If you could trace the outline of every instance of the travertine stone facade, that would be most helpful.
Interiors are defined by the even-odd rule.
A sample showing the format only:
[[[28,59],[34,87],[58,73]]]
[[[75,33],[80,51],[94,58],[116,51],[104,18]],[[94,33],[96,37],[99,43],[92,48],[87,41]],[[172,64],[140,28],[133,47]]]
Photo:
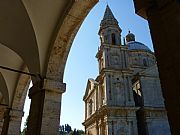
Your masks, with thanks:
[[[143,44],[139,42],[135,41],[135,35],[129,32],[126,37],[126,41],[122,46],[121,41],[121,29],[118,24],[118,23],[108,5],[107,7],[104,16],[103,20],[101,21],[99,33],[101,41],[101,44],[99,48],[96,56],[98,60],[99,64],[99,76],[95,79],[88,79],[86,91],[83,99],[85,103],[85,119],[84,123],[86,135],[170,135],[170,131],[165,109],[164,106],[164,100],[161,92],[161,88],[158,73],[158,71],[154,54],[148,47]]]

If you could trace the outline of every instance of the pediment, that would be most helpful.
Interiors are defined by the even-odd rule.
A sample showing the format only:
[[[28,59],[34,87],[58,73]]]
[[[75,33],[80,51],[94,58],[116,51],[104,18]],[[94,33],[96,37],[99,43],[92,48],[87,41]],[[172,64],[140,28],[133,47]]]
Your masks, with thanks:
[[[83,100],[87,99],[85,98],[87,97],[91,94],[94,89],[94,88],[98,83],[98,82],[91,78],[89,78],[87,82],[85,94]]]

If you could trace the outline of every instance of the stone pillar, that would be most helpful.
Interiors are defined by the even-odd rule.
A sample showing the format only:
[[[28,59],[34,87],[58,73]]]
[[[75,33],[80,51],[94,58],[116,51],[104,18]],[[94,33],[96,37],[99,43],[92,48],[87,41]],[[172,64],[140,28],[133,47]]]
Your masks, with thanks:
[[[4,119],[1,119],[0,117],[0,134],[2,132],[3,124]]]
[[[14,109],[10,110],[10,114],[9,112],[10,118],[8,131],[8,135],[19,135],[20,133],[21,122],[24,112],[21,110],[15,110]]]
[[[58,81],[50,80],[46,79],[41,82],[39,82],[32,87],[29,92],[29,96],[31,99],[30,113],[29,115],[27,131],[27,135],[58,135],[59,131],[59,127],[61,103],[61,98],[62,94],[65,90],[65,84]]]
[[[6,110],[7,106],[8,105],[0,105],[0,135],[2,132],[4,120],[4,114]]]
[[[62,93],[64,93],[66,88],[66,87],[65,83],[62,83],[58,81],[50,80],[44,80],[44,85],[43,89],[45,89],[45,94],[44,105],[42,119],[41,134],[44,135],[58,135],[59,133],[60,115],[61,109],[61,105]]]
[[[42,116],[44,100],[45,95],[45,91],[46,90],[42,89],[43,82],[42,81],[40,82],[35,83],[37,84],[33,84],[33,85],[29,90],[29,97],[31,100],[31,102],[29,114],[27,125],[27,135],[40,135],[41,128]]]
[[[179,84],[180,80],[180,52],[179,54],[180,48],[180,1],[178,0],[134,0],[135,7],[136,11],[136,13],[147,19],[149,24],[150,30],[155,51],[155,54],[157,59],[161,82],[163,95],[165,99],[165,104],[169,121],[172,134],[173,135],[180,135],[179,120],[180,122],[180,88]]]
[[[10,114],[10,108],[7,107],[4,112],[4,115],[3,126],[2,130],[1,135],[7,135],[9,126],[10,117],[9,112]]]

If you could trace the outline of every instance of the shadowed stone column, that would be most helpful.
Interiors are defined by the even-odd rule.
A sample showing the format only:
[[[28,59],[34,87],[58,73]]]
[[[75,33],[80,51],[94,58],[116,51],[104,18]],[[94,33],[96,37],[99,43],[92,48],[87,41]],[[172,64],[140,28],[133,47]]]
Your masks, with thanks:
[[[8,108],[5,108],[4,115],[3,127],[2,130],[1,135],[7,135],[9,126],[10,117],[9,112],[10,114],[10,108],[6,107]]]
[[[42,120],[41,133],[43,135],[58,135],[59,133],[60,116],[61,108],[61,103],[62,93],[64,93],[66,88],[66,87],[65,83],[62,83],[58,81],[50,80],[45,79],[44,81],[44,85],[43,89],[45,89],[45,96],[43,112]]]
[[[30,110],[27,124],[27,135],[40,135],[41,128],[42,116],[44,100],[45,95],[45,91],[46,90],[42,89],[43,82],[42,81],[40,82],[35,83],[37,84],[33,84],[33,85],[29,90],[29,97],[31,100]]]
[[[155,51],[155,56],[156,54],[157,59],[161,82],[163,95],[165,99],[165,104],[169,121],[172,134],[173,135],[180,135],[180,130],[179,126],[180,118],[180,84],[179,86],[180,78],[180,0],[134,0],[135,7],[136,11],[136,13],[143,17],[147,19],[149,24],[150,30]]]
[[[4,120],[4,116],[7,106],[8,105],[0,105],[0,135],[2,133]]]
[[[3,128],[3,122],[4,120],[2,118],[0,118],[0,133],[2,132],[2,128]],[[1,117],[1,116],[0,116]]]
[[[57,81],[45,79],[41,82],[39,82],[32,87],[29,92],[29,96],[31,99],[31,104],[28,122],[27,133],[27,135],[58,135],[59,131],[60,112],[61,110],[61,98],[62,94],[65,90],[65,84],[58,81]]]
[[[11,111],[10,109],[10,115],[9,113],[10,117],[9,126],[8,131],[8,135],[19,135],[20,133],[21,121],[24,114],[25,113],[21,110],[16,110],[12,109]]]

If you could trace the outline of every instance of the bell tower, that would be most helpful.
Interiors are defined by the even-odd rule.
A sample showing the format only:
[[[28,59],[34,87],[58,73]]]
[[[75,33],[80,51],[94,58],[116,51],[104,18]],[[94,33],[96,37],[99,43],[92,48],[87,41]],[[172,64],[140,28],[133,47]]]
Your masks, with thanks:
[[[122,31],[118,24],[118,22],[115,18],[111,10],[108,5],[107,5],[105,13],[103,19],[100,24],[100,29],[98,34],[99,34],[101,42],[101,44],[108,44],[117,45],[121,45],[121,33]]]
[[[155,59],[154,55],[148,47],[143,44],[139,42],[135,41],[135,35],[129,32],[126,38],[126,43],[122,44],[121,41],[121,29],[119,26],[117,21],[108,5],[107,6],[103,18],[100,24],[99,34],[100,38],[100,46],[97,53],[96,57],[98,61],[99,65],[99,74],[95,80],[91,78],[88,81],[85,94],[83,99],[85,102],[85,121],[83,124],[85,125],[86,135],[153,135],[158,134],[169,135],[169,130],[165,110],[163,106],[163,99],[161,93],[160,83],[158,79],[158,71],[156,67]]]
[[[132,85],[131,81],[133,72],[130,68],[129,62],[128,49],[128,45],[121,45],[121,33],[122,31],[118,24],[118,21],[117,21],[108,5],[107,5],[105,13],[103,18],[100,24],[99,37],[100,35],[100,46],[98,52],[96,56],[98,60],[99,64],[99,75],[96,80],[99,84],[99,93],[98,104],[100,113],[105,107],[107,110],[107,114],[103,114],[104,116],[104,120],[107,126],[105,129],[102,125],[102,130],[105,131],[107,135],[116,134],[124,134],[131,135],[130,131],[131,132],[137,133],[136,117],[136,113],[137,108],[133,106],[135,106],[133,96]],[[118,127],[118,129],[114,128]]]
[[[99,64],[99,77],[102,81],[102,85],[105,91],[105,104],[115,106],[130,106],[134,105],[132,91],[130,91],[131,85],[131,71],[129,67],[128,56],[128,48],[126,45],[122,45],[121,42],[121,31],[122,31],[118,24],[118,21],[117,21],[108,5],[107,5],[105,13],[100,25],[99,35],[101,40],[100,47],[96,56],[98,60]]]

